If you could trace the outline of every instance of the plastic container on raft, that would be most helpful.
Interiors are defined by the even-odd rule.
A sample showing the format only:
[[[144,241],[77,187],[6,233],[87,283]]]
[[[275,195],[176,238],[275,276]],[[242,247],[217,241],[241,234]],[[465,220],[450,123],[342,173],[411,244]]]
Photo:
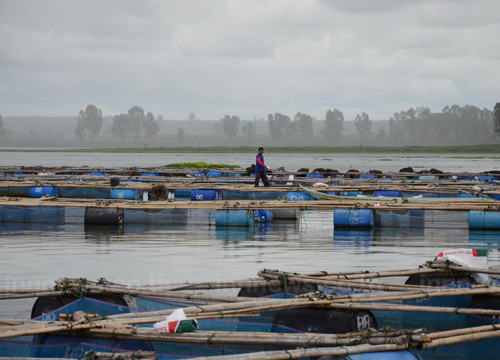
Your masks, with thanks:
[[[217,190],[205,189],[192,189],[191,192],[191,200],[194,201],[214,201],[219,199],[219,191]]]
[[[304,192],[287,192],[286,194],[286,198],[290,201],[305,201],[314,200],[308,193]]]
[[[234,226],[249,227],[254,225],[254,215],[252,210],[217,210],[216,213],[215,222],[216,226]]]
[[[33,198],[40,198],[46,196],[54,196],[59,195],[59,190],[57,187],[51,186],[35,186],[30,188],[30,197]]]
[[[190,198],[191,196],[191,190],[189,189],[175,189],[174,192],[174,197],[177,198]]]
[[[270,210],[253,210],[254,217],[254,221],[257,223],[261,223],[270,222],[273,220],[273,212]]]
[[[391,190],[375,190],[373,196],[376,197],[402,197],[403,195],[401,191]]]
[[[478,181],[489,181],[496,180],[496,176],[492,175],[479,175],[478,177]]]
[[[345,227],[360,228],[373,227],[375,224],[375,219],[374,214],[372,209],[357,209],[353,210],[349,209],[335,209],[334,212],[334,227]]]
[[[141,195],[139,191],[140,190],[128,189],[112,189],[111,192],[111,198],[114,199],[134,200],[138,200],[141,199]]]
[[[222,177],[223,175],[223,173],[219,171],[208,170],[207,172],[206,170],[206,176],[211,177]]]
[[[85,210],[84,220],[85,224],[113,225],[117,225],[123,223],[123,209],[119,208],[95,208],[87,207]]]
[[[481,211],[471,210],[469,213],[469,229],[500,229],[500,212],[494,211]]]
[[[305,177],[309,178],[313,178],[324,179],[324,175],[321,173],[310,173]]]
[[[339,194],[341,196],[353,196],[353,197],[357,196],[362,193],[355,191],[340,191]]]

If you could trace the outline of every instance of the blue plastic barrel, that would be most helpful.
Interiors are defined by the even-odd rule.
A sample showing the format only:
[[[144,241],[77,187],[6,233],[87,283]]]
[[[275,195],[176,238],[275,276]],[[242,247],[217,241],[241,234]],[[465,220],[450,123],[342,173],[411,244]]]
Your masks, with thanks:
[[[140,194],[138,190],[130,189],[112,189],[111,192],[111,198],[114,199],[137,200],[141,199],[140,198]]]
[[[30,197],[33,198],[40,198],[46,195],[50,196],[54,196],[59,195],[59,190],[57,187],[51,186],[35,186],[30,188]]]
[[[459,193],[458,193],[457,197],[460,198],[474,198],[475,196],[471,194],[467,193],[461,193],[463,192]]]
[[[98,176],[104,176],[107,174],[104,172],[91,172],[91,175]]]
[[[24,207],[12,206],[3,206],[2,213],[2,221],[5,222],[25,222],[26,220],[26,212]]]
[[[194,201],[211,201],[218,200],[219,198],[219,192],[218,190],[206,189],[192,189],[191,192],[191,200]]]
[[[306,177],[309,178],[313,178],[324,179],[324,175],[321,173],[308,173]]]
[[[273,220],[273,212],[270,210],[253,210],[254,217],[254,221],[257,223],[261,223],[270,222]]]
[[[490,197],[496,200],[500,200],[500,195],[498,194],[489,194],[489,198]]]
[[[61,223],[65,222],[65,207],[41,206],[33,206],[25,208],[25,221],[35,223]]]
[[[200,177],[205,176],[205,173],[203,172],[198,172],[194,173],[189,173],[187,174],[191,176]]]
[[[475,179],[475,176],[469,176],[459,175],[458,177],[457,175],[457,180],[471,180]]]
[[[308,194],[309,193],[303,192],[287,192],[286,194],[286,198],[290,201],[304,201],[313,200],[315,199]]]
[[[190,198],[191,196],[191,190],[189,189],[175,189],[174,192],[174,197],[177,198]]]
[[[435,175],[419,175],[419,179],[422,180],[437,180],[437,176]]]
[[[252,210],[217,210],[215,220],[216,226],[239,226],[248,227],[254,225],[254,216]]]
[[[206,176],[213,177],[222,177],[223,175],[223,173],[219,171],[215,171],[209,170],[207,171],[206,172]]]
[[[334,212],[334,227],[373,227],[375,223],[374,212],[370,209],[358,209],[354,210],[350,209],[335,209]]]
[[[378,197],[402,197],[403,195],[401,191],[391,190],[375,190],[373,196]]]
[[[479,175],[478,178],[479,181],[489,181],[494,180],[497,178],[493,175]]]
[[[14,170],[13,175],[24,175],[24,172],[19,171],[15,171]]]
[[[141,176],[159,176],[159,173],[155,172],[143,172],[142,171]]]
[[[376,175],[372,174],[362,174],[361,173],[360,178],[371,179],[375,179],[376,177]]]
[[[442,196],[443,195],[439,193],[435,193],[427,192],[429,193],[424,193],[422,194],[424,198],[441,198]]]
[[[500,229],[500,212],[496,211],[479,211],[471,210],[469,216],[469,229]]]
[[[239,173],[226,173],[225,176],[228,177],[240,177],[243,175]]]
[[[236,190],[221,190],[220,193],[220,198],[224,200],[249,200],[251,197],[251,193],[246,191]]]
[[[358,196],[359,193],[360,195],[360,192],[354,191],[342,191],[338,193],[340,194],[338,195],[343,196]]]

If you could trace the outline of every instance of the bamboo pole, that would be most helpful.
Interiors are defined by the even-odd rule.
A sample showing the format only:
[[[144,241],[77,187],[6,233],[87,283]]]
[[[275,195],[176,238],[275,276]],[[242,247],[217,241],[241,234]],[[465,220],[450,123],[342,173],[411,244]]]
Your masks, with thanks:
[[[419,286],[407,286],[399,284],[381,284],[366,282],[358,282],[340,279],[336,280],[327,280],[310,278],[306,279],[292,275],[286,278],[286,282],[293,283],[297,282],[302,283],[306,283],[331,287],[354,289],[389,291],[411,291],[417,289],[426,289],[425,291],[439,290],[440,291],[445,291],[447,290],[441,287]],[[280,279],[279,275],[262,274],[268,279]]]
[[[494,275],[500,275],[500,269],[484,268],[468,267],[464,267],[451,264],[448,264],[444,262],[438,261],[427,261],[427,266],[437,269],[442,269],[462,272],[479,273]]]
[[[359,336],[339,337],[334,335],[322,334],[301,334],[265,333],[237,333],[215,332],[196,332],[179,334],[158,332],[154,331],[139,331],[132,333],[118,329],[114,330],[110,329],[91,329],[83,333],[92,336],[104,338],[113,338],[125,340],[160,341],[165,342],[189,344],[229,344],[299,346],[309,347],[310,346],[334,346],[366,343],[374,345],[387,343],[394,344],[403,344],[408,343],[411,339],[411,334],[407,334],[394,336],[389,335],[383,336]]]
[[[395,270],[371,272],[369,271],[341,272],[321,272],[306,274],[298,274],[287,272],[283,272],[275,270],[264,269],[257,274],[262,277],[264,274],[292,276],[302,277],[306,279],[320,277],[337,279],[335,278],[353,279],[364,279],[384,277],[406,276],[426,274],[424,275],[433,274],[445,274],[449,273],[440,269],[416,268],[418,269],[411,269]]]
[[[292,350],[272,351],[257,352],[244,354],[206,357],[199,357],[198,360],[284,360],[311,357],[348,355],[366,353],[392,351],[404,350],[408,348],[408,345],[385,344],[383,345],[364,345],[344,347],[324,348],[313,348]]]
[[[496,338],[500,337],[500,330],[494,330],[496,331],[491,331],[479,333],[473,333],[444,338],[433,339],[430,343],[423,343],[422,346],[423,349],[430,348],[434,348],[444,346],[449,346],[471,342],[483,340],[485,339]]]
[[[89,291],[93,294],[112,294],[129,295],[140,296],[163,297],[190,300],[202,300],[220,302],[241,302],[246,301],[250,298],[238,297],[209,296],[208,295],[196,294],[190,294],[173,291],[155,291],[151,290],[145,291],[129,289],[123,289],[103,287],[99,286],[87,285],[85,291]],[[67,288],[73,289],[77,288],[78,284],[70,283]]]
[[[499,329],[495,323],[491,325],[486,325],[474,327],[457,329],[423,334],[422,337],[423,341],[431,341],[436,339],[452,337],[469,334],[489,332],[492,331],[498,331]]]

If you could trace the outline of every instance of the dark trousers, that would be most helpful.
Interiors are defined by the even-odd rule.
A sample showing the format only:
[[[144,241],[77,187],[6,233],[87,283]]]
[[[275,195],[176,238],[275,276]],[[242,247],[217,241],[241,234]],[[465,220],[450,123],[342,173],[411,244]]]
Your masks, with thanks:
[[[263,182],[265,187],[269,187],[269,182],[265,171],[256,171],[255,174],[255,187],[258,187],[260,178],[262,178],[262,182]]]

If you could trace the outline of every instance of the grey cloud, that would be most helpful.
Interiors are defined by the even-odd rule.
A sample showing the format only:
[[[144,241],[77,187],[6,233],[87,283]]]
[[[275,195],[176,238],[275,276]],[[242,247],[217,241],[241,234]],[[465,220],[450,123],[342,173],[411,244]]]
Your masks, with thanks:
[[[492,108],[498,91],[499,77],[497,69],[500,55],[495,34],[500,33],[500,21],[495,18],[500,3],[495,0],[463,1],[402,1],[398,0],[354,1],[217,0],[213,1],[37,1],[0,1],[0,114],[5,115],[72,115],[89,103],[96,103],[109,115],[125,111],[135,104],[167,118],[185,119],[191,111],[200,118],[215,119],[229,112],[242,118],[265,117],[267,113],[279,111],[291,115],[300,110],[321,119],[328,108],[339,107],[349,120],[358,113],[367,112],[371,118],[387,118],[395,112],[411,106],[428,106],[437,111],[446,105],[467,103]]]

